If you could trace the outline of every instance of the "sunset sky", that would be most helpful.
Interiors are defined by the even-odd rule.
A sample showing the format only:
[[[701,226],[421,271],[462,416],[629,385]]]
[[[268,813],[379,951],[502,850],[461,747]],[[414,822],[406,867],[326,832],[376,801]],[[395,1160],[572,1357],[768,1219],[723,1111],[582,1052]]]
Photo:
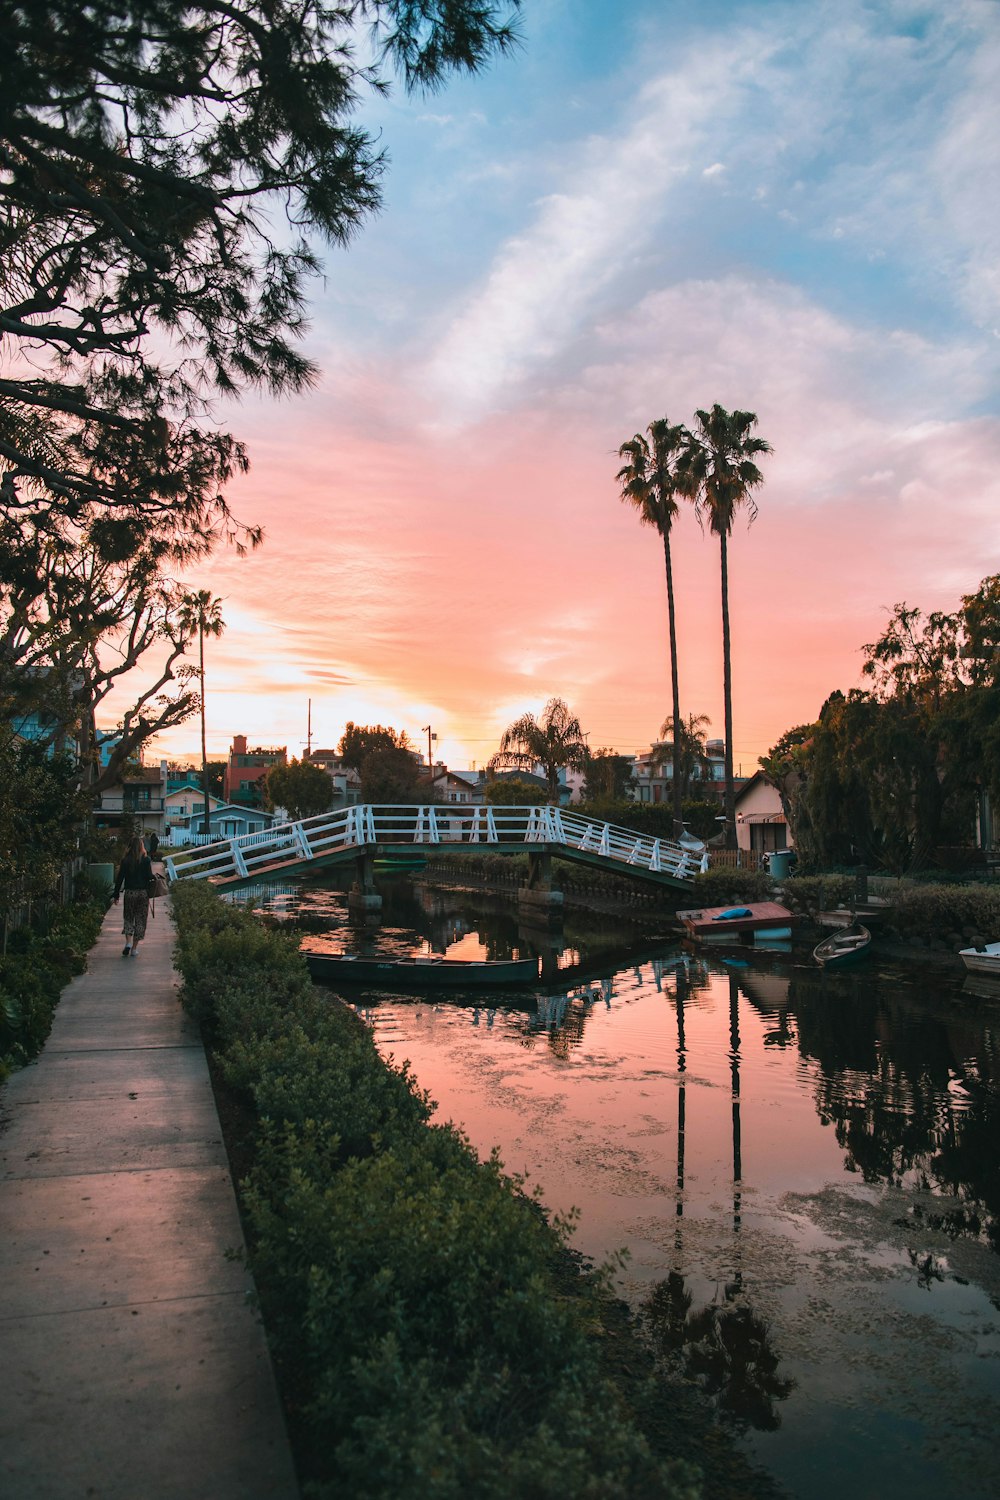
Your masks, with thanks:
[[[1000,564],[1000,438],[996,405],[1000,328],[1000,9],[994,0],[789,0],[524,0],[521,50],[478,78],[455,80],[435,96],[370,101],[360,112],[388,153],[384,209],[346,250],[327,250],[307,347],[323,374],[310,395],[278,404],[249,399],[227,420],[250,444],[253,470],[230,494],[236,512],[266,529],[266,545],[244,561],[221,553],[191,582],[223,596],[227,634],[208,646],[209,754],[224,755],[234,732],[302,755],[310,697],[314,745],[336,745],[346,721],[391,723],[424,749],[428,722],[439,737],[435,752],[458,768],[484,764],[507,722],[559,695],[579,714],[591,747],[633,752],[649,745],[670,707],[662,546],[617,496],[618,446],[658,416],[688,423],[699,406],[751,409],[772,448],[753,528],[739,520],[730,549],[736,763],[746,775],[787,727],[813,719],[830,690],[857,685],[862,646],[879,635],[894,602],[949,610]],[[674,530],[682,712],[709,715],[712,736],[723,733],[718,545],[687,512]],[[162,755],[195,750],[195,721],[158,742]]]

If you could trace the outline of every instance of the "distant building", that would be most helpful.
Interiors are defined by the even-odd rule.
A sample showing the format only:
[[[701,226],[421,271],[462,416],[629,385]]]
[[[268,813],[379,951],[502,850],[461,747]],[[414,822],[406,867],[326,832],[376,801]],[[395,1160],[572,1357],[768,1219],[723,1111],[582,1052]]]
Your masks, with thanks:
[[[673,767],[673,741],[666,740],[654,743],[648,751],[640,752],[636,757],[633,771],[635,800],[650,803],[669,802],[672,797]],[[725,783],[725,743],[721,738],[706,741],[706,765],[696,769],[690,796],[698,800],[723,800]],[[743,778],[735,778],[737,787],[743,783]]]
[[[261,809],[229,804],[213,796],[209,796],[209,833],[204,832],[204,793],[198,782],[175,787],[167,792],[164,798],[164,830],[167,844],[176,847],[195,842],[206,842],[233,838],[263,831],[274,823],[273,815]]]
[[[735,800],[737,845],[741,849],[759,853],[767,853],[792,847],[792,842],[778,790],[766,780],[762,772],[758,772],[738,789]]]
[[[433,767],[431,774],[431,782],[433,801],[444,803],[470,805],[477,801],[477,790],[479,783],[477,773],[462,773],[449,770],[443,762],[439,761]]]
[[[317,749],[309,752],[302,758],[313,765],[325,771],[330,777],[333,786],[334,800],[332,805],[333,809],[355,805],[360,801],[360,775],[354,767],[346,765],[340,752],[332,749]]]
[[[262,781],[271,765],[287,765],[287,747],[259,747],[248,748],[247,736],[235,734],[229,754],[223,781],[223,800],[231,804],[252,807],[263,807]]]
[[[139,766],[126,764],[117,782],[98,794],[94,809],[94,827],[123,836],[134,832],[144,836],[154,832],[162,836],[165,830],[165,795],[167,772],[167,761],[161,761],[155,766]]]

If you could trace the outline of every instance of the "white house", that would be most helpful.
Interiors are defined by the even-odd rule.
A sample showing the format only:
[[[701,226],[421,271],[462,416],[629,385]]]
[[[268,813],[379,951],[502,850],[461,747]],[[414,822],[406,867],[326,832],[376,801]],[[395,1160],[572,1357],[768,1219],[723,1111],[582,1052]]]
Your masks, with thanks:
[[[762,853],[793,847],[778,790],[766,780],[762,772],[758,772],[738,790],[735,800],[737,844],[740,849]]]

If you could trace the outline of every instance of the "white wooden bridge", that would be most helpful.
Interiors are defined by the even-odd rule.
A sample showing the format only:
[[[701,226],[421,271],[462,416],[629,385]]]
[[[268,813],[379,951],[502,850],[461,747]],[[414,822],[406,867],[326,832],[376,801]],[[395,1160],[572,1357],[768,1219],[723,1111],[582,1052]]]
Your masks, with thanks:
[[[693,876],[708,865],[703,846],[644,836],[612,824],[596,822],[552,806],[400,806],[364,804],[273,827],[266,831],[209,844],[182,856],[167,855],[165,862],[170,879],[207,879],[225,888],[277,874],[300,874],[311,868],[381,858],[398,858],[423,852],[532,854],[564,857],[690,893]]]

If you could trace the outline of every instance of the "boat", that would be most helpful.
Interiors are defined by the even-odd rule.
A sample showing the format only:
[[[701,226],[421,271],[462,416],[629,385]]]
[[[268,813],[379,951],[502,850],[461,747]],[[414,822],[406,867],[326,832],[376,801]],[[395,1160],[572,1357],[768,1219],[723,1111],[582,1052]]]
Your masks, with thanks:
[[[390,957],[381,958],[340,953],[334,954],[302,949],[311,977],[319,982],[373,985],[402,990],[418,987],[422,989],[513,986],[534,984],[538,977],[538,964],[535,958],[500,960],[462,960],[433,955]]]
[[[972,973],[1000,979],[1000,941],[978,947],[971,947],[959,951],[967,970]]]
[[[426,866],[427,861],[425,854],[398,854],[390,856],[376,856],[373,862],[376,868],[391,870],[423,870]]]
[[[770,939],[790,939],[795,916],[789,909],[775,902],[760,902],[750,904],[679,911],[675,914],[691,936],[703,940],[730,939],[734,936],[745,942],[754,942],[758,936]]]
[[[817,945],[813,952],[814,961],[822,967],[830,969],[847,967],[865,957],[869,952],[872,939],[870,931],[860,923],[855,923],[849,927],[836,931]]]

